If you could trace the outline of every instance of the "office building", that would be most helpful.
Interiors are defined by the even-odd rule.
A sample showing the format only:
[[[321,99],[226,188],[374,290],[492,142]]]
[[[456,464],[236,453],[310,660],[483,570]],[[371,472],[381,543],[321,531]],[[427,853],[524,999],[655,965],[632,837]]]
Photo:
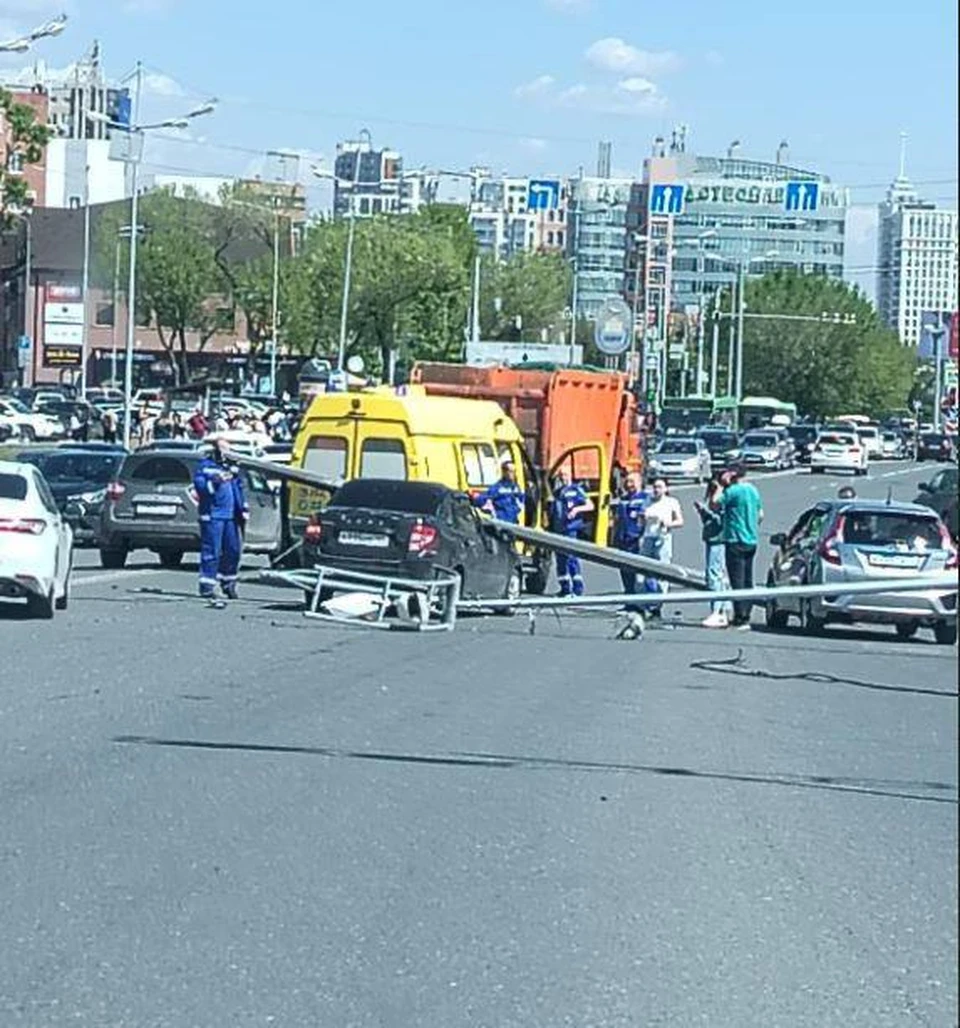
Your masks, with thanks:
[[[906,177],[901,156],[900,174],[891,186],[886,199],[879,207],[877,273],[877,307],[883,321],[897,332],[902,342],[915,347],[921,343],[922,311],[952,312],[957,310],[958,236],[958,216],[956,210],[939,209],[935,204],[921,199]]]
[[[576,312],[578,317],[594,320],[604,302],[612,298],[622,298],[625,291],[627,240],[627,217],[633,182],[628,179],[581,176],[569,182],[569,215],[568,252],[573,262],[575,278]]]

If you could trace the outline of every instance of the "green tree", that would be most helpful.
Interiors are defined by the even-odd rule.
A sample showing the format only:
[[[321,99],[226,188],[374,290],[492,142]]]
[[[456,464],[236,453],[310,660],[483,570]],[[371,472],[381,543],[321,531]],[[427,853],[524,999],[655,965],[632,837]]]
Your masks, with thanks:
[[[481,271],[481,336],[489,340],[519,340],[538,341],[545,330],[549,338],[557,340],[570,329],[563,313],[569,307],[572,282],[570,266],[562,256],[554,254],[538,254],[521,252],[502,262],[485,257]],[[580,334],[580,342],[586,342],[586,337]]]
[[[744,391],[746,395],[768,395],[797,405],[801,412],[822,418],[848,411],[872,414],[904,406],[913,381],[915,357],[880,320],[874,307],[856,288],[837,281],[793,271],[780,271],[757,280],[748,280],[745,299],[747,314],[798,315],[819,318],[829,314],[829,320],[810,322],[748,317],[744,325]]]
[[[52,136],[52,130],[37,122],[33,108],[28,105],[17,103],[9,91],[0,88],[0,124],[6,128],[6,148],[0,168],[0,221],[5,221],[9,212],[20,210],[26,206],[28,188],[26,179],[22,172],[26,165],[38,163],[42,158],[44,149]],[[10,170],[16,167],[21,170],[17,171]]]

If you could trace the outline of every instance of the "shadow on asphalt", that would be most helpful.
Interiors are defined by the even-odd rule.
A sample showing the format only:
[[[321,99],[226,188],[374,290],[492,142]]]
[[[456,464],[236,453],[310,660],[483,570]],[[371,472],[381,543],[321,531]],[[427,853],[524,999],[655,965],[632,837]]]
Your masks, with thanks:
[[[821,684],[835,684],[876,691],[940,697],[956,699],[958,695],[957,690],[946,690],[909,686],[887,684],[837,676],[826,672],[808,671],[774,672],[758,668],[747,667],[744,657],[744,652],[741,648],[735,657],[719,659],[706,659],[694,661],[689,665],[691,669],[740,677],[776,681],[803,681]]]
[[[670,767],[629,763],[590,761],[483,753],[421,754],[347,750],[331,747],[221,742],[128,735],[120,735],[111,740],[117,744],[207,751],[310,756],[332,759],[494,770],[531,770],[620,773],[711,780],[848,793],[943,804],[957,805],[956,785],[942,782],[862,779],[827,776],[710,771],[681,767]],[[926,793],[904,791],[926,789]]]
[[[775,629],[765,625],[752,625],[752,632],[768,636],[803,639],[834,640],[887,643],[901,646],[907,644],[936,647],[940,652],[951,653],[951,647],[941,646],[934,641],[933,637],[901,639],[894,634],[892,627],[887,631],[857,627],[842,627],[838,625],[829,625],[816,636],[810,636],[798,628]]]

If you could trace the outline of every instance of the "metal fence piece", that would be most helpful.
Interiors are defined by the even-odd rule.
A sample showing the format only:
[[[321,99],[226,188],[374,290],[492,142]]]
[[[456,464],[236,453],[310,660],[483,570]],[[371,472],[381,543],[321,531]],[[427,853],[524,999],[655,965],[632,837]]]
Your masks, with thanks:
[[[957,575],[943,574],[937,575],[884,579],[843,584],[790,586],[786,587],[759,587],[744,590],[686,591],[662,593],[604,594],[576,597],[553,597],[529,596],[511,600],[460,600],[458,610],[555,608],[643,606],[701,603],[720,601],[755,601],[791,597],[797,598],[827,596],[840,597],[859,594],[921,592],[954,593],[958,591]]]

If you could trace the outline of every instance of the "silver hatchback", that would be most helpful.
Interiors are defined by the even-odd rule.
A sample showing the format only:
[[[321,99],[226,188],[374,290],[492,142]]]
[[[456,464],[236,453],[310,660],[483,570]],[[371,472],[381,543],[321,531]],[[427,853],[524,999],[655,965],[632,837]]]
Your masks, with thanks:
[[[893,624],[900,638],[911,638],[922,625],[933,629],[937,643],[952,645],[957,639],[957,592],[938,589],[907,593],[843,594],[845,584],[956,571],[957,554],[945,525],[931,509],[916,504],[870,501],[824,501],[804,511],[789,533],[773,536],[770,541],[778,548],[766,579],[769,586],[816,584],[837,586],[837,594],[814,598],[785,598],[768,601],[766,608],[768,626],[784,629],[793,615],[807,632],[818,633],[829,623],[865,623]]]

